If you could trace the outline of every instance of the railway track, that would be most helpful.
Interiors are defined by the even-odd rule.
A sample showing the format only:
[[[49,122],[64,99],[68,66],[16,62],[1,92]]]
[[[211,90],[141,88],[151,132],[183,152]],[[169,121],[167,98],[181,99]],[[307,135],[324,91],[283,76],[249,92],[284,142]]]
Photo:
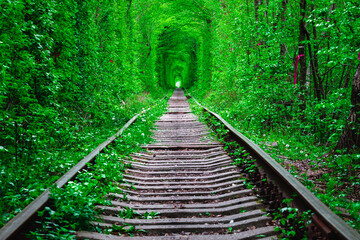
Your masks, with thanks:
[[[133,155],[130,169],[124,177],[126,184],[122,185],[126,190],[128,201],[123,202],[123,195],[111,194],[113,206],[98,206],[106,213],[100,217],[104,221],[93,224],[103,228],[112,228],[114,224],[124,225],[122,224],[136,225],[136,229],[143,229],[149,236],[134,237],[130,239],[173,239],[181,236],[185,239],[249,239],[261,235],[263,239],[275,239],[277,234],[271,225],[272,219],[266,216],[265,207],[251,189],[247,189],[244,183],[244,178],[223,149],[219,142],[213,140],[206,125],[200,122],[190,109],[183,91],[177,90],[169,100],[168,112],[156,123],[157,129],[154,135],[156,143],[143,146],[144,152]],[[124,219],[117,216],[119,212],[129,207],[141,215],[148,213],[155,212],[159,214],[159,218],[149,219]],[[106,235],[90,232],[78,232],[77,236],[81,239],[106,239]],[[128,239],[123,237],[113,237],[113,239]]]
[[[229,131],[227,137],[229,141],[234,141],[247,151],[246,158],[255,160],[255,168],[248,172],[244,166],[236,166],[233,161],[233,156],[224,150],[224,146],[212,137],[211,130],[192,113],[183,91],[178,89],[169,100],[168,111],[157,121],[154,133],[155,143],[142,146],[143,151],[132,155],[127,161],[131,164],[119,187],[125,194],[108,193],[112,206],[97,205],[102,212],[98,222],[91,222],[100,232],[80,231],[75,234],[78,239],[137,239],[141,240],[152,239],[187,239],[191,240],[230,239],[280,239],[279,231],[275,231],[279,222],[271,217],[280,208],[290,209],[279,213],[286,221],[285,228],[294,230],[297,236],[290,235],[290,239],[300,239],[304,229],[295,219],[289,217],[292,209],[297,209],[301,212],[312,211],[312,222],[305,231],[308,233],[308,239],[344,239],[353,240],[360,239],[359,234],[338,217],[323,204],[300,183],[270,157],[249,140],[234,129],[218,115],[199,105],[206,112]],[[285,205],[284,199],[293,198],[291,205]],[[7,229],[0,229],[0,240],[2,235]],[[36,208],[31,213],[36,215]],[[24,221],[23,225],[29,224]]]

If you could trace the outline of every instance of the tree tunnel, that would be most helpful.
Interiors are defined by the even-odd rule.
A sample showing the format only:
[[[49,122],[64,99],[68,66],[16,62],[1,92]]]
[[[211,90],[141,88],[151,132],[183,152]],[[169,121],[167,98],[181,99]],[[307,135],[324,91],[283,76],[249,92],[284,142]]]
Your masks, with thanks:
[[[169,88],[179,87],[183,87],[187,88],[193,85],[194,81],[196,80],[197,70],[197,49],[196,51],[197,42],[196,38],[190,36],[188,32],[184,31],[180,28],[174,27],[165,27],[163,33],[159,37],[159,47],[157,50],[158,59],[157,68],[160,84]]]
[[[156,62],[155,70],[158,84],[163,87],[168,88],[181,87],[188,88],[194,85],[194,83],[200,79],[204,81],[209,81],[205,72],[210,70],[211,62],[209,43],[212,39],[209,35],[209,17],[204,6],[186,1],[170,1],[157,9],[158,13],[158,18],[152,20],[157,29],[153,48],[156,49]]]

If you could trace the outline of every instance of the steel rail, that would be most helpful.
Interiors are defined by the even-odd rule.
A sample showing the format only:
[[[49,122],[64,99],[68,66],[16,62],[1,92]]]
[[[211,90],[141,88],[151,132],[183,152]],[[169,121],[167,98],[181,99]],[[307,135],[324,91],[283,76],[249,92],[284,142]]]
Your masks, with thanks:
[[[258,164],[267,171],[272,171],[272,173],[267,172],[266,174],[279,176],[272,179],[269,177],[271,180],[278,181],[273,183],[282,189],[280,190],[286,189],[295,192],[302,203],[299,203],[304,210],[304,203],[306,208],[312,210],[320,220],[320,226],[323,222],[326,226],[321,226],[324,228],[328,228],[331,232],[326,233],[334,239],[360,240],[360,235],[356,230],[352,228],[342,219],[338,216],[323,203],[310,191],[301,183],[284,168],[252,141],[238,131],[219,115],[200,104],[197,100],[188,93],[198,106],[221,122],[231,133],[238,141],[242,145],[255,157],[257,164]],[[293,194],[288,194],[286,195],[290,196]]]
[[[51,193],[49,187],[46,190],[28,205],[5,225],[0,229],[0,240],[12,239],[16,237],[24,227],[28,225],[31,220],[36,214],[39,210],[46,206],[50,198]],[[81,170],[85,168],[87,164],[95,160],[96,156],[101,152],[117,138],[132,124],[139,118],[137,117],[158,104],[156,104],[144,110],[137,114],[133,117],[115,134],[102,143],[79,162],[67,172],[59,179],[54,184],[59,188],[61,188],[78,174]],[[166,98],[169,94],[167,93],[161,100]]]

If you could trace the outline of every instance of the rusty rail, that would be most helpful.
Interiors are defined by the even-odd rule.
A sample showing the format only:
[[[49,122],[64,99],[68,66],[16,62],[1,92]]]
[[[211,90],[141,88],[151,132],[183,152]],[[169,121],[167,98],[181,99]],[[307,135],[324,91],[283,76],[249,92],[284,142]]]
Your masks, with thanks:
[[[193,97],[192,98],[198,106],[222,123],[229,131],[232,137],[252,155],[256,159],[256,163],[263,175],[265,175],[273,184],[279,188],[281,193],[283,193],[286,197],[293,198],[294,205],[301,210],[310,210],[316,214],[313,217],[313,223],[322,233],[328,239],[335,239],[358,240],[360,239],[360,234],[332,211],[302,184],[285,169],[257,145],[238,131],[220,116],[202,105]],[[294,197],[294,192],[297,195]]]

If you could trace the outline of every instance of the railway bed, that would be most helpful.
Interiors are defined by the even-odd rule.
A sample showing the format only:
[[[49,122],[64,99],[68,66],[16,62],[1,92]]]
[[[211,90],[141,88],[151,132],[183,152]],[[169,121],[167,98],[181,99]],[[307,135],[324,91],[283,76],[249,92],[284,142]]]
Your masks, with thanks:
[[[111,228],[113,224],[125,224],[134,225],[136,229],[145,230],[148,236],[140,233],[135,239],[204,239],[210,237],[214,239],[249,239],[257,236],[277,238],[271,217],[265,216],[265,207],[251,189],[247,189],[244,183],[244,178],[218,141],[214,140],[205,124],[198,121],[197,117],[192,113],[182,90],[177,90],[169,100],[168,112],[162,116],[156,124],[157,130],[154,134],[155,143],[143,146],[144,152],[132,155],[131,167],[124,177],[126,197],[127,201],[123,201],[123,196],[116,194],[108,194],[113,198],[111,207],[105,206],[99,206],[106,215],[101,216],[102,221],[92,223],[102,228]],[[151,219],[124,219],[117,217],[118,212],[130,208],[135,212],[141,215],[147,213],[156,212],[159,217]],[[107,239],[107,236],[98,233],[86,232],[78,232],[77,237],[81,239]],[[111,237],[115,239],[127,239],[127,237]]]
[[[104,232],[112,228],[112,234],[84,231],[76,232],[77,239],[132,239],[136,240],[157,239],[163,240],[168,239],[210,240],[215,239],[280,239],[279,222],[272,218],[274,212],[283,207],[295,208],[302,212],[310,210],[313,214],[311,223],[306,230],[309,239],[360,239],[359,234],[331,211],[297,180],[257,146],[237,131],[221,117],[205,108],[195,101],[202,109],[228,129],[228,139],[236,142],[249,153],[246,158],[254,159],[256,168],[248,172],[245,167],[234,164],[232,155],[224,150],[224,146],[211,135],[211,130],[193,114],[182,89],[177,89],[169,100],[168,111],[156,123],[156,130],[153,135],[156,142],[142,146],[143,151],[132,155],[126,162],[132,165],[126,170],[123,181],[119,186],[125,194],[108,193],[112,206],[100,205],[96,208],[103,210],[98,222],[91,223]],[[303,227],[291,219],[287,223],[289,228],[296,225],[296,236],[290,239],[301,239]],[[0,236],[16,239],[16,233],[5,235],[7,224],[0,232]],[[133,219],[124,218],[118,214],[127,211],[134,211]],[[293,198],[289,206],[284,203],[284,199]],[[290,214],[283,211],[284,218]],[[23,225],[29,224],[25,221]]]

